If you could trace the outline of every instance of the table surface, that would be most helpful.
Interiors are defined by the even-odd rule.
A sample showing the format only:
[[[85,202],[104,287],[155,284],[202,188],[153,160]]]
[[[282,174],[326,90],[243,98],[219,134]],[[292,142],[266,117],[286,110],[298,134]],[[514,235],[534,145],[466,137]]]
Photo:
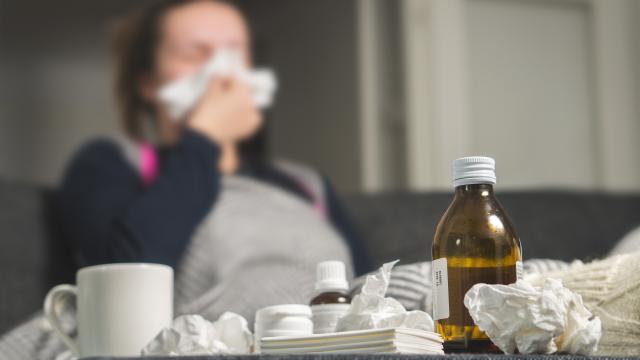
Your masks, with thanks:
[[[192,360],[254,360],[258,359],[271,360],[380,360],[416,360],[420,359],[431,360],[494,360],[586,360],[625,360],[627,359],[640,360],[640,357],[591,356],[565,355],[512,355],[490,354],[462,354],[440,355],[410,355],[388,354],[302,354],[300,355],[225,355],[203,356],[177,357],[153,357],[144,359],[156,359],[175,360],[181,358]],[[141,359],[143,358],[117,358],[99,357],[91,360],[128,360]]]

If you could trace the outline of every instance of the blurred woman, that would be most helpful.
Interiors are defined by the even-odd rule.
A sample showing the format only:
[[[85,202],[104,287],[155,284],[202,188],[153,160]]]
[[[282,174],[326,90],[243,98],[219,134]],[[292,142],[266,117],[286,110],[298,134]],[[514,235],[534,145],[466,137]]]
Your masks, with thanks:
[[[270,161],[265,149],[263,117],[253,102],[252,90],[244,81],[231,77],[213,77],[206,93],[195,108],[183,119],[175,121],[157,95],[163,85],[198,71],[219,49],[230,49],[241,55],[247,68],[251,67],[251,41],[246,20],[238,9],[226,2],[207,0],[173,1],[159,3],[131,17],[115,39],[116,73],[116,94],[126,135],[124,141],[94,141],[83,148],[71,163],[59,195],[59,213],[64,236],[76,248],[80,266],[125,261],[157,262],[170,265],[177,270],[176,299],[178,306],[201,312],[205,309],[188,307],[186,303],[217,287],[218,299],[206,301],[213,315],[229,309],[250,316],[255,308],[269,303],[304,302],[312,284],[316,261],[335,258],[351,264],[351,251],[358,260],[364,258],[359,242],[329,183],[310,168],[295,164]],[[274,296],[257,296],[245,305],[239,300],[248,289]],[[358,273],[367,270],[364,263],[356,262]]]
[[[359,275],[369,269],[361,244],[329,183],[312,169],[298,164],[272,161],[265,149],[264,118],[252,100],[252,90],[246,83],[233,77],[213,77],[197,106],[182,119],[175,121],[157,95],[162,86],[196,72],[220,49],[231,49],[239,54],[249,69],[252,64],[251,39],[246,19],[237,8],[226,2],[214,0],[170,0],[157,3],[128,17],[115,37],[116,93],[125,136],[117,140],[95,140],[83,147],[71,161],[57,198],[57,213],[62,236],[73,248],[78,267],[112,262],[153,262],[171,265],[176,271],[175,298],[176,314],[199,313],[212,320],[227,310],[237,312],[251,320],[256,309],[269,305],[285,303],[306,303],[312,296],[316,263],[325,260],[342,260]],[[21,339],[16,356],[48,358],[61,349],[56,341],[42,334],[34,322],[22,326],[13,336]]]

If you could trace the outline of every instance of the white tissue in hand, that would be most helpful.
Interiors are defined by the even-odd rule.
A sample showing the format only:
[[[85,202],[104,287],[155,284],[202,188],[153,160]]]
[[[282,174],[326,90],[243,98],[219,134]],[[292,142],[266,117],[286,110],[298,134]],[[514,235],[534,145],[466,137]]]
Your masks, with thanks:
[[[563,286],[560,280],[548,278],[540,288],[523,281],[508,285],[500,285],[476,284],[465,294],[464,303],[474,321],[503,352],[511,354],[518,350],[521,354],[562,352],[576,354],[589,355],[595,353],[601,334],[601,326],[600,319],[593,316],[584,306],[581,297]]]
[[[385,297],[386,292],[389,285],[391,270],[397,261],[384,264],[375,274],[368,275],[362,288],[361,293],[354,297],[348,310],[338,321],[335,331],[345,331],[371,329],[393,327],[405,327],[433,331],[434,325],[433,321],[430,315],[422,311],[407,311],[396,299]]]
[[[247,322],[243,317],[234,313],[226,312],[213,324],[199,315],[185,315],[177,317],[173,322],[171,327],[164,328],[142,351],[142,356],[153,356],[166,355],[170,356],[183,355],[239,354],[247,354],[251,352],[252,334],[248,329]]]
[[[173,119],[180,119],[195,105],[207,88],[212,77],[219,76],[233,76],[246,83],[252,88],[255,105],[260,108],[266,108],[271,105],[277,86],[277,82],[274,74],[271,70],[265,69],[247,70],[239,53],[230,49],[220,49],[200,70],[195,73],[179,79],[162,87],[158,94],[160,99],[168,106],[169,112]]]

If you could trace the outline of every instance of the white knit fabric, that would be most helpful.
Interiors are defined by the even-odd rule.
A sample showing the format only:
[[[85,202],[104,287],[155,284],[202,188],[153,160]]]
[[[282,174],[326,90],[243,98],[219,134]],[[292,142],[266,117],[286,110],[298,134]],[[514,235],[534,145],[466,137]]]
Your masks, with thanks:
[[[526,279],[535,282],[541,282],[544,277],[551,277],[561,279],[566,287],[581,295],[587,308],[602,321],[603,336],[598,346],[597,354],[604,355],[636,356],[640,355],[640,252],[614,256],[586,264],[576,262],[566,269],[543,273]]]
[[[617,255],[624,254],[637,251],[640,251],[640,227],[637,227],[625,235],[616,245],[611,251],[608,255]]]

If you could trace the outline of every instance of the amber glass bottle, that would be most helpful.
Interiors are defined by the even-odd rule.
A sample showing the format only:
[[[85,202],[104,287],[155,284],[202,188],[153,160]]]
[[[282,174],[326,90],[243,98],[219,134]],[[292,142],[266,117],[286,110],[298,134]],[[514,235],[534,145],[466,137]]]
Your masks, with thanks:
[[[522,272],[522,258],[520,240],[504,209],[494,196],[493,186],[496,181],[494,160],[486,157],[466,157],[454,161],[454,179],[455,197],[438,224],[432,245],[434,300],[433,312],[437,331],[444,339],[446,352],[495,352],[499,351],[488,338],[474,323],[463,303],[466,292],[476,283],[507,284],[515,282]]]

